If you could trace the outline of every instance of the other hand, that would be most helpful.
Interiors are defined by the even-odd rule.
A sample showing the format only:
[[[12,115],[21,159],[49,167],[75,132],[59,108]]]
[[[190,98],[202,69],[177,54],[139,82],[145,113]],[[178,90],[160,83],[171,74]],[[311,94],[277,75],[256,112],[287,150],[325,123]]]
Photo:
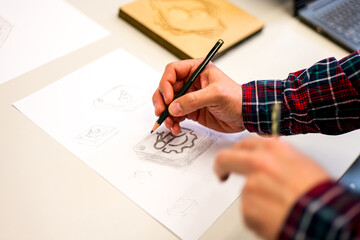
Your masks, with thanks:
[[[241,85],[235,82],[214,65],[210,62],[195,81],[186,94],[172,102],[175,96],[183,86],[203,60],[204,59],[197,59],[193,60],[185,60],[171,63],[167,65],[159,84],[152,98],[155,109],[155,115],[159,116],[169,104],[169,112],[171,116],[165,119],[165,126],[172,131],[173,134],[177,134],[181,131],[179,123],[186,118],[196,121],[202,125],[217,131],[231,133],[245,130],[243,123],[242,116],[242,92]]]
[[[221,150],[218,155],[213,169],[221,180],[226,180],[230,173],[237,173],[246,175],[247,180],[242,193],[242,212],[246,225],[260,236],[266,239],[276,239],[291,208],[299,197],[318,184],[329,179],[329,175],[309,158],[296,150],[288,144],[277,138],[264,138],[257,137],[246,139],[237,143],[230,149]]]

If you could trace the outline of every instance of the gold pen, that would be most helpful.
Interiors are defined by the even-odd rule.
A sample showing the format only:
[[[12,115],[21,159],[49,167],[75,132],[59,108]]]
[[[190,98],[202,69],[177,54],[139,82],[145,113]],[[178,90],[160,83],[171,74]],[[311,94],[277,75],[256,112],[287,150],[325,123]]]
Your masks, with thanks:
[[[281,103],[278,102],[273,104],[272,112],[271,116],[272,124],[271,128],[272,132],[272,136],[278,136],[280,131],[279,130],[280,126],[281,108]]]

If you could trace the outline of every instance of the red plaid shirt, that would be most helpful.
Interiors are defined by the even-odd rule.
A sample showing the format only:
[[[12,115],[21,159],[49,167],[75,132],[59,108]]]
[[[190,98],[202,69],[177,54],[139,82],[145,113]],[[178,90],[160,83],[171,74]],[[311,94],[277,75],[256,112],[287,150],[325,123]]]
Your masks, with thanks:
[[[254,81],[243,85],[243,118],[245,126],[249,131],[261,133],[271,133],[271,115],[273,103],[281,102],[281,110],[280,133],[284,135],[307,133],[340,134],[355,130],[360,128],[360,51],[357,51],[339,61],[334,58],[330,58],[320,61],[309,68],[290,74],[286,80]],[[360,239],[360,196],[348,190],[343,186],[332,182],[326,182],[312,189],[298,200],[291,210],[279,236],[280,239]]]

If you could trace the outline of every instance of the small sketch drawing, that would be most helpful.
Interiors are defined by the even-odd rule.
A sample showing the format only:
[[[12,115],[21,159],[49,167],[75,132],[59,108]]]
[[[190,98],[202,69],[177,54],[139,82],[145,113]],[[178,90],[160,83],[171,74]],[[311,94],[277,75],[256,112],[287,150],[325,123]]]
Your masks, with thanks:
[[[192,208],[197,204],[195,200],[189,199],[179,198],[174,204],[173,206],[167,209],[167,213],[170,215],[183,216],[187,215]]]
[[[179,168],[189,166],[196,158],[210,147],[216,140],[210,133],[208,130],[199,130],[196,132],[189,128],[183,127],[179,135],[174,135],[169,131],[164,129],[160,130],[144,139],[134,147],[134,150],[140,159],[152,161],[160,164],[167,165]]]
[[[0,16],[0,48],[1,48],[8,36],[11,31],[12,27],[12,25],[10,23]]]
[[[115,135],[116,135],[117,131],[116,128],[110,126],[100,125],[94,125],[84,132],[80,134],[77,138],[77,139],[80,144],[84,144],[92,146],[99,146],[101,145]]]
[[[181,35],[196,34],[205,37],[210,38],[220,35],[226,28],[226,27],[218,13],[218,7],[216,6],[214,1],[204,0],[185,0],[181,1],[175,0],[151,0],[150,4],[155,15],[155,24],[159,26],[164,30],[174,35]]]
[[[150,91],[141,88],[126,86],[116,86],[101,96],[94,100],[94,106],[97,108],[102,108],[129,112],[137,109],[151,99],[151,95]]]
[[[139,183],[140,184],[144,184],[152,175],[151,171],[138,170],[133,173],[133,174],[130,178],[130,179],[135,181]]]

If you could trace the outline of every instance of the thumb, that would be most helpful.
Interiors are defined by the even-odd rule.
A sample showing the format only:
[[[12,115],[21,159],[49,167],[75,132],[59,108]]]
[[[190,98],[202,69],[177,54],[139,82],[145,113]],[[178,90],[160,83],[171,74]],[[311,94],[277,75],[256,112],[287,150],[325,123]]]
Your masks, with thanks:
[[[209,93],[208,88],[204,88],[197,91],[191,92],[184,95],[173,101],[169,106],[169,112],[172,116],[176,117],[180,117],[186,115],[204,107],[211,105],[214,101],[214,97],[210,94]]]

